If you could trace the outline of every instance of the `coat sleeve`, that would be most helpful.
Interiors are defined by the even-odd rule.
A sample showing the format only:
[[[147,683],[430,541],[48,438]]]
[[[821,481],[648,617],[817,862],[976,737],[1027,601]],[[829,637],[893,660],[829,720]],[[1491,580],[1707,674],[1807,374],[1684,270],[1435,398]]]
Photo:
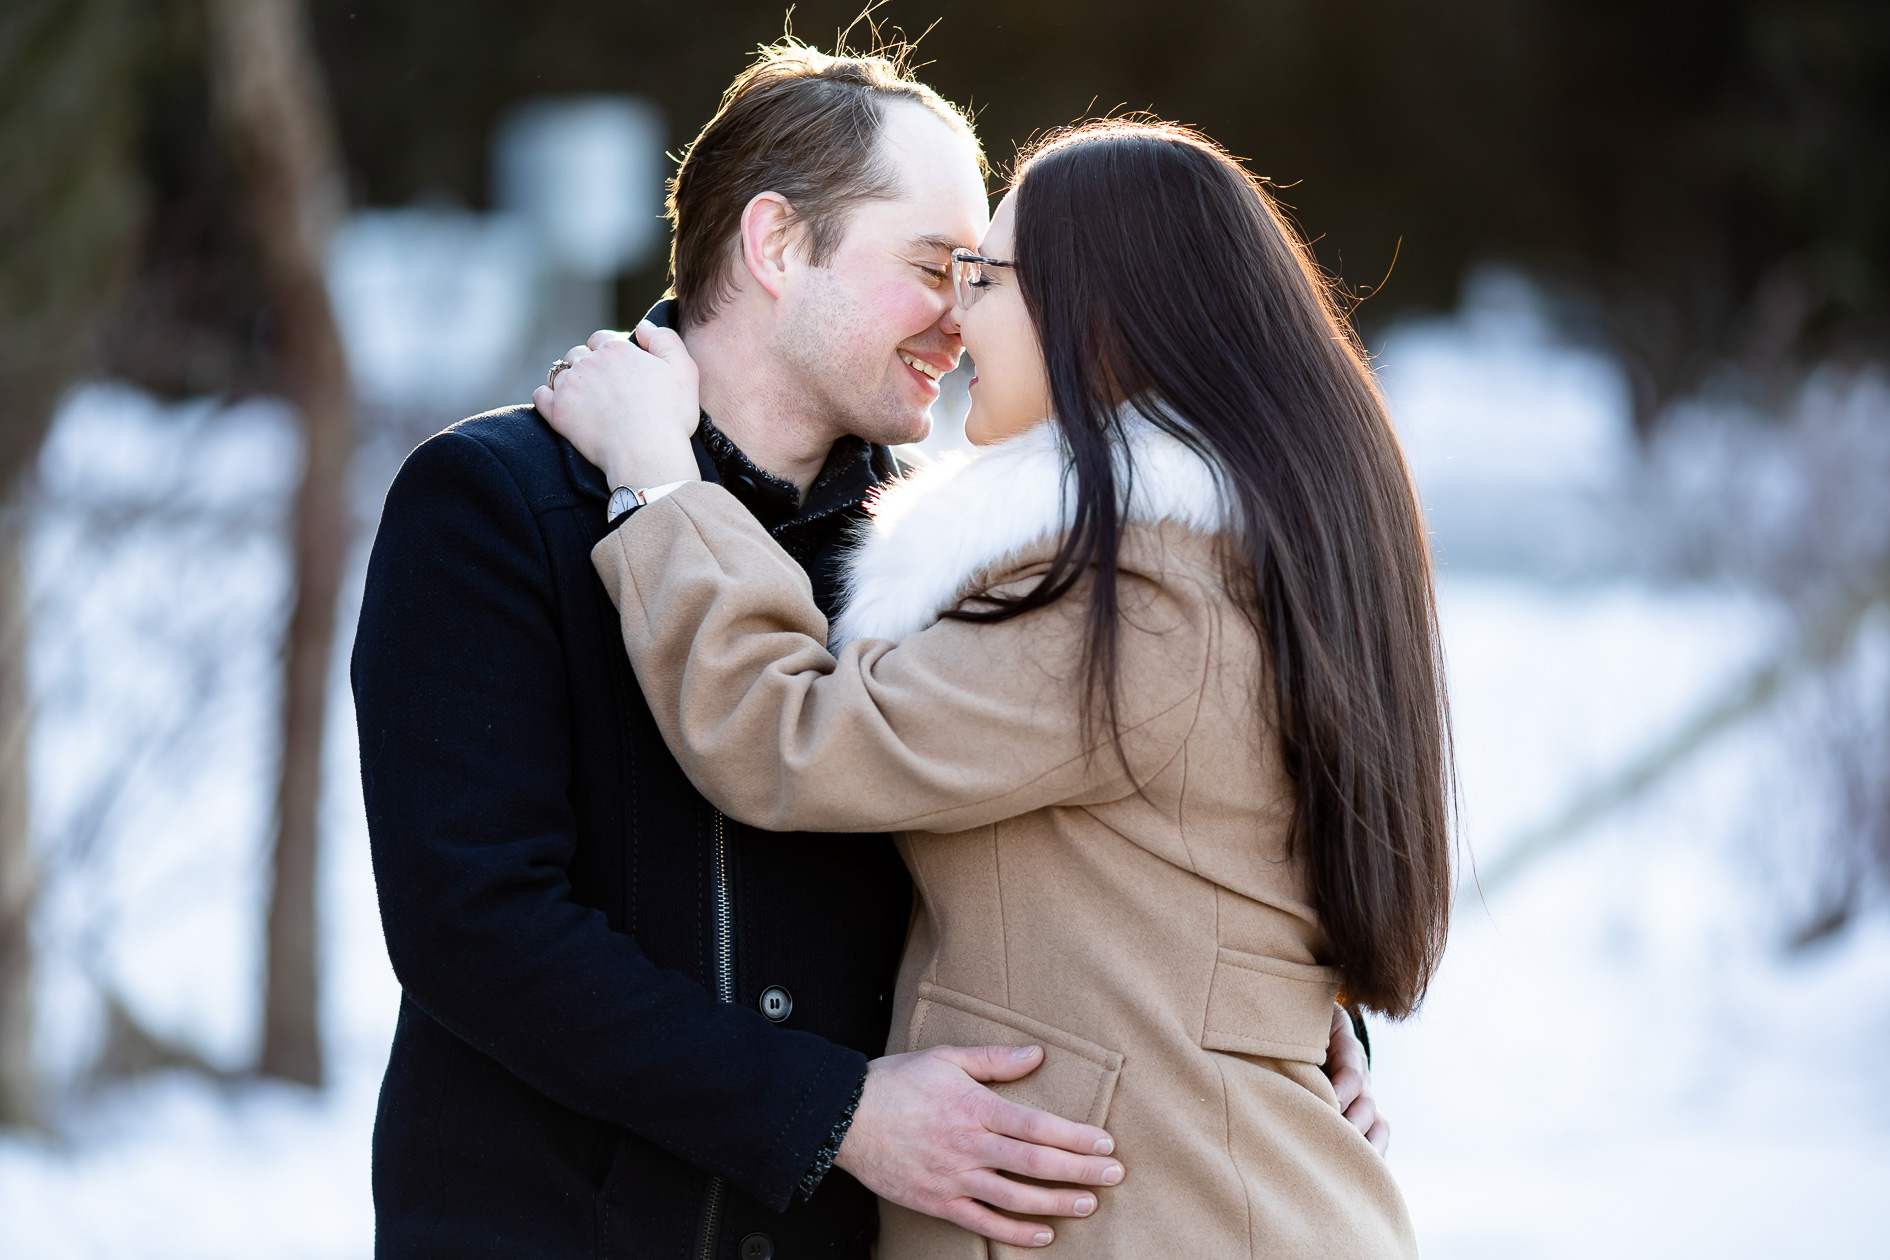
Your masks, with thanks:
[[[865,1056],[810,1034],[778,1028],[747,1008],[721,1003],[691,978],[655,966],[597,910],[574,902],[569,873],[579,829],[568,796],[572,735],[556,600],[543,534],[506,466],[478,439],[449,431],[412,454],[390,491],[371,559],[352,666],[370,837],[387,947],[404,992],[428,1015],[558,1104],[625,1127],[782,1211],[863,1079]]]
[[[1085,588],[1045,608],[994,624],[943,620],[897,644],[862,640],[833,655],[805,575],[725,490],[705,483],[684,488],[635,514],[593,548],[593,561],[619,610],[626,647],[665,738],[693,782],[727,814],[768,830],[952,832],[992,823],[1051,805],[1096,804],[1129,796],[1178,754],[1199,710],[1209,636],[1199,603],[1177,599],[1160,582],[1124,573],[1120,727],[1127,767],[1100,720],[1089,730],[1083,720],[1080,663]]]

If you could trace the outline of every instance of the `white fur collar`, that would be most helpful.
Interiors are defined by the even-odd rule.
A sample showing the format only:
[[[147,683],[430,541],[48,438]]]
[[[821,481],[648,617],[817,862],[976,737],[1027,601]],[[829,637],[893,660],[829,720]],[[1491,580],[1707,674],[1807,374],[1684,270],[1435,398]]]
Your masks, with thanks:
[[[848,597],[832,632],[833,649],[866,638],[900,640],[929,626],[963,598],[971,581],[1002,561],[1067,528],[1074,510],[1063,497],[1064,456],[1057,426],[1045,422],[1005,442],[967,455],[948,456],[884,487],[868,505],[870,519],[843,565]],[[1229,515],[1212,466],[1183,443],[1137,417],[1129,421],[1134,494],[1125,517],[1132,521],[1173,520],[1205,532],[1221,531]]]

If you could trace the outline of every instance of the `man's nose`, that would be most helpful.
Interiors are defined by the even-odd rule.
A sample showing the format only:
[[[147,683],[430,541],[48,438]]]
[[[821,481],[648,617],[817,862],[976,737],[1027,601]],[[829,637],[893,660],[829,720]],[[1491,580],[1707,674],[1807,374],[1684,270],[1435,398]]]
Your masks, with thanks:
[[[958,320],[960,310],[954,295],[945,310],[938,323],[940,330],[950,337],[955,339],[961,336]]]

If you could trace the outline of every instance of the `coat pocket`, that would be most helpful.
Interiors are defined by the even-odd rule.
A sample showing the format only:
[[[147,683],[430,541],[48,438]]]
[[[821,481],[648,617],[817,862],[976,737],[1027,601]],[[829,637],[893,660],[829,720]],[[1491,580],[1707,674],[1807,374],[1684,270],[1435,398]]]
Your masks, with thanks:
[[[1201,1043],[1204,1049],[1324,1064],[1328,1044],[1333,1005],[1339,985],[1337,969],[1291,962],[1221,947],[1213,970]]]
[[[1010,1010],[928,982],[920,982],[909,1048],[915,1050],[947,1045],[963,1047],[1041,1045],[1045,1059],[1033,1072],[1017,1081],[989,1084],[996,1093],[1014,1102],[1098,1127],[1103,1126],[1124,1061],[1122,1054]]]

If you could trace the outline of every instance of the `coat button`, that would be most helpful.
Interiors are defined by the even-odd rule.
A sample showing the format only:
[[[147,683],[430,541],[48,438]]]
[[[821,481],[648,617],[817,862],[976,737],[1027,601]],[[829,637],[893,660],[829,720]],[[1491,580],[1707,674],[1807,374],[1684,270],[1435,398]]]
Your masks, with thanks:
[[[739,1248],[740,1260],[771,1260],[774,1255],[774,1247],[770,1238],[763,1233],[754,1233],[742,1238]]]
[[[771,986],[761,993],[758,1004],[761,1011],[769,1020],[778,1023],[782,1022],[791,1014],[793,1003],[791,995],[786,989],[779,986]]]

